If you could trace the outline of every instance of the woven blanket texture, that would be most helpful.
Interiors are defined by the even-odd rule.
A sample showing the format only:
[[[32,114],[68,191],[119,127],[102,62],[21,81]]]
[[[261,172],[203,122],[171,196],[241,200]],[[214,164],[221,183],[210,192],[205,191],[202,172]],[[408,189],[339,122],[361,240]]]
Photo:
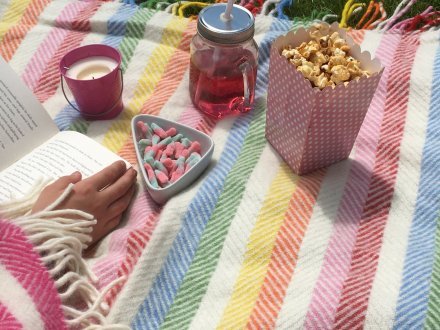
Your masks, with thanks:
[[[19,227],[6,220],[0,220],[0,328],[5,330],[20,329],[67,329],[61,305],[61,300],[50,274],[43,264],[38,253],[33,251],[33,247],[28,238]],[[30,270],[34,276],[28,277]]]
[[[130,128],[131,117],[140,113],[156,115],[188,125],[212,136],[215,146],[212,164],[195,183],[162,206],[156,205],[141,185],[122,224],[102,241],[86,260],[98,277],[101,289],[119,277],[125,278],[106,295],[106,302],[110,305],[109,322],[126,324],[135,329],[301,329],[415,329],[440,327],[440,237],[439,216],[440,194],[440,63],[439,30],[407,32],[400,31],[350,30],[354,40],[381,60],[385,70],[349,159],[304,176],[295,175],[264,138],[270,44],[276,38],[301,24],[257,14],[255,39],[260,47],[255,107],[249,114],[217,121],[207,118],[193,107],[188,92],[189,44],[196,31],[196,21],[120,2],[51,0],[0,0],[0,53],[43,104],[61,130],[75,130],[85,134],[137,166]],[[60,87],[58,63],[66,52],[79,46],[100,42],[118,48],[123,56],[124,88],[123,97],[125,108],[120,116],[110,121],[86,121],[67,104]]]

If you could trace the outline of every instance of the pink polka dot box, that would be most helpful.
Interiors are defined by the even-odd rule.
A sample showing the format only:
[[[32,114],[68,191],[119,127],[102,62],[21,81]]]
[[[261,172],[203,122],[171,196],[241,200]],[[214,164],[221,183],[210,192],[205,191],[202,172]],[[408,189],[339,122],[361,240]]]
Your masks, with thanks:
[[[370,73],[369,77],[364,76],[357,80],[338,84],[334,87],[329,86],[322,89],[313,86],[282,53],[287,46],[296,47],[302,43],[310,40],[309,31],[302,28],[294,32],[289,33],[276,39],[271,47],[266,120],[266,138],[296,174],[304,174],[319,168],[325,167],[348,157],[350,153],[367,112],[383,72],[383,68],[377,59],[372,59],[369,52],[362,52],[359,46],[336,24],[327,27],[331,33],[337,31],[350,47],[348,55],[360,61],[362,69]]]

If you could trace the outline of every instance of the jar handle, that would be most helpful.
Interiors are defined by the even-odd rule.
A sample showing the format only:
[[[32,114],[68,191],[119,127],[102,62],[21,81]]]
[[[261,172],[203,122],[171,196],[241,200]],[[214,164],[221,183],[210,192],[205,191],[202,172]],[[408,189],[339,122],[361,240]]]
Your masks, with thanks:
[[[252,89],[255,84],[255,79],[252,67],[248,61],[244,61],[244,62],[240,64],[239,69],[241,70],[243,77],[243,84],[244,96],[243,105],[240,109],[241,112],[245,112],[246,107],[250,107],[250,86],[252,86]]]

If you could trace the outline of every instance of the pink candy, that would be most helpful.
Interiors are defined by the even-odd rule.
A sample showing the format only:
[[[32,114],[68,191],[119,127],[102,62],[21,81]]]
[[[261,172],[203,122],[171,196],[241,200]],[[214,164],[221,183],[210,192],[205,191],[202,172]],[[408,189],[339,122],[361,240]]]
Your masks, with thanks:
[[[174,156],[177,160],[179,158],[181,154],[185,147],[179,142],[175,142],[175,152]]]
[[[154,171],[150,165],[148,163],[144,163],[144,167],[147,173],[148,178],[150,182],[153,187],[158,188],[158,185]]]
[[[189,154],[189,149],[184,149],[179,156],[180,157],[188,158],[186,157],[188,157],[190,153]]]
[[[141,133],[143,136],[144,139],[146,137],[147,129],[146,124],[140,121],[136,123],[136,125],[141,132]]]
[[[171,177],[170,182],[173,183],[177,181],[184,173],[184,170],[183,170],[179,168],[177,168],[176,171],[174,171],[171,175]]]
[[[154,156],[155,160],[160,160],[161,157],[163,152],[162,150],[158,150],[155,157]]]
[[[172,127],[166,131],[167,136],[173,136],[177,134],[177,132],[176,128]]]
[[[201,158],[201,144],[197,141],[192,141],[177,132],[176,128],[172,127],[166,130],[154,123],[150,125],[139,120],[136,124],[141,139],[138,141],[139,145],[139,149],[143,151],[142,155],[145,170],[151,185],[156,188],[163,188],[175,182],[194,166]]]
[[[171,159],[172,158],[165,158],[161,163],[163,164],[168,171],[168,172],[172,172],[174,171],[176,167],[175,162],[176,164],[176,161]]]
[[[164,173],[158,170],[155,170],[154,172],[156,176],[158,182],[161,187],[163,187],[167,185],[169,180],[167,175]]]
[[[174,143],[167,145],[167,146],[165,150],[165,155],[169,157],[170,157],[174,154],[175,148],[175,143]]]
[[[192,142],[192,143],[188,149],[189,153],[190,154],[194,152],[200,153],[201,149],[200,143],[197,141],[196,141]]]

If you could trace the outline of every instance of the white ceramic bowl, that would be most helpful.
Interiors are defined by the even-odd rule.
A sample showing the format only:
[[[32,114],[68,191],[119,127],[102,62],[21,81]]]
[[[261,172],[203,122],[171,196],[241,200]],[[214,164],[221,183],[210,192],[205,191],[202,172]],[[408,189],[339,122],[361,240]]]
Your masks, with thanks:
[[[186,187],[190,185],[205,169],[209,164],[211,160],[214,148],[214,143],[210,136],[203,133],[188,126],[169,120],[157,116],[141,114],[132,118],[131,124],[133,140],[140,171],[142,175],[148,191],[153,199],[158,203],[162,204]],[[136,124],[139,120],[149,124],[155,123],[166,130],[172,127],[176,128],[177,132],[181,134],[192,141],[198,141],[201,146],[201,159],[187,172],[183,175],[175,182],[163,188],[155,188],[149,182],[147,174],[143,165],[143,160],[138,145],[138,141],[140,140],[140,136],[137,131]]]

